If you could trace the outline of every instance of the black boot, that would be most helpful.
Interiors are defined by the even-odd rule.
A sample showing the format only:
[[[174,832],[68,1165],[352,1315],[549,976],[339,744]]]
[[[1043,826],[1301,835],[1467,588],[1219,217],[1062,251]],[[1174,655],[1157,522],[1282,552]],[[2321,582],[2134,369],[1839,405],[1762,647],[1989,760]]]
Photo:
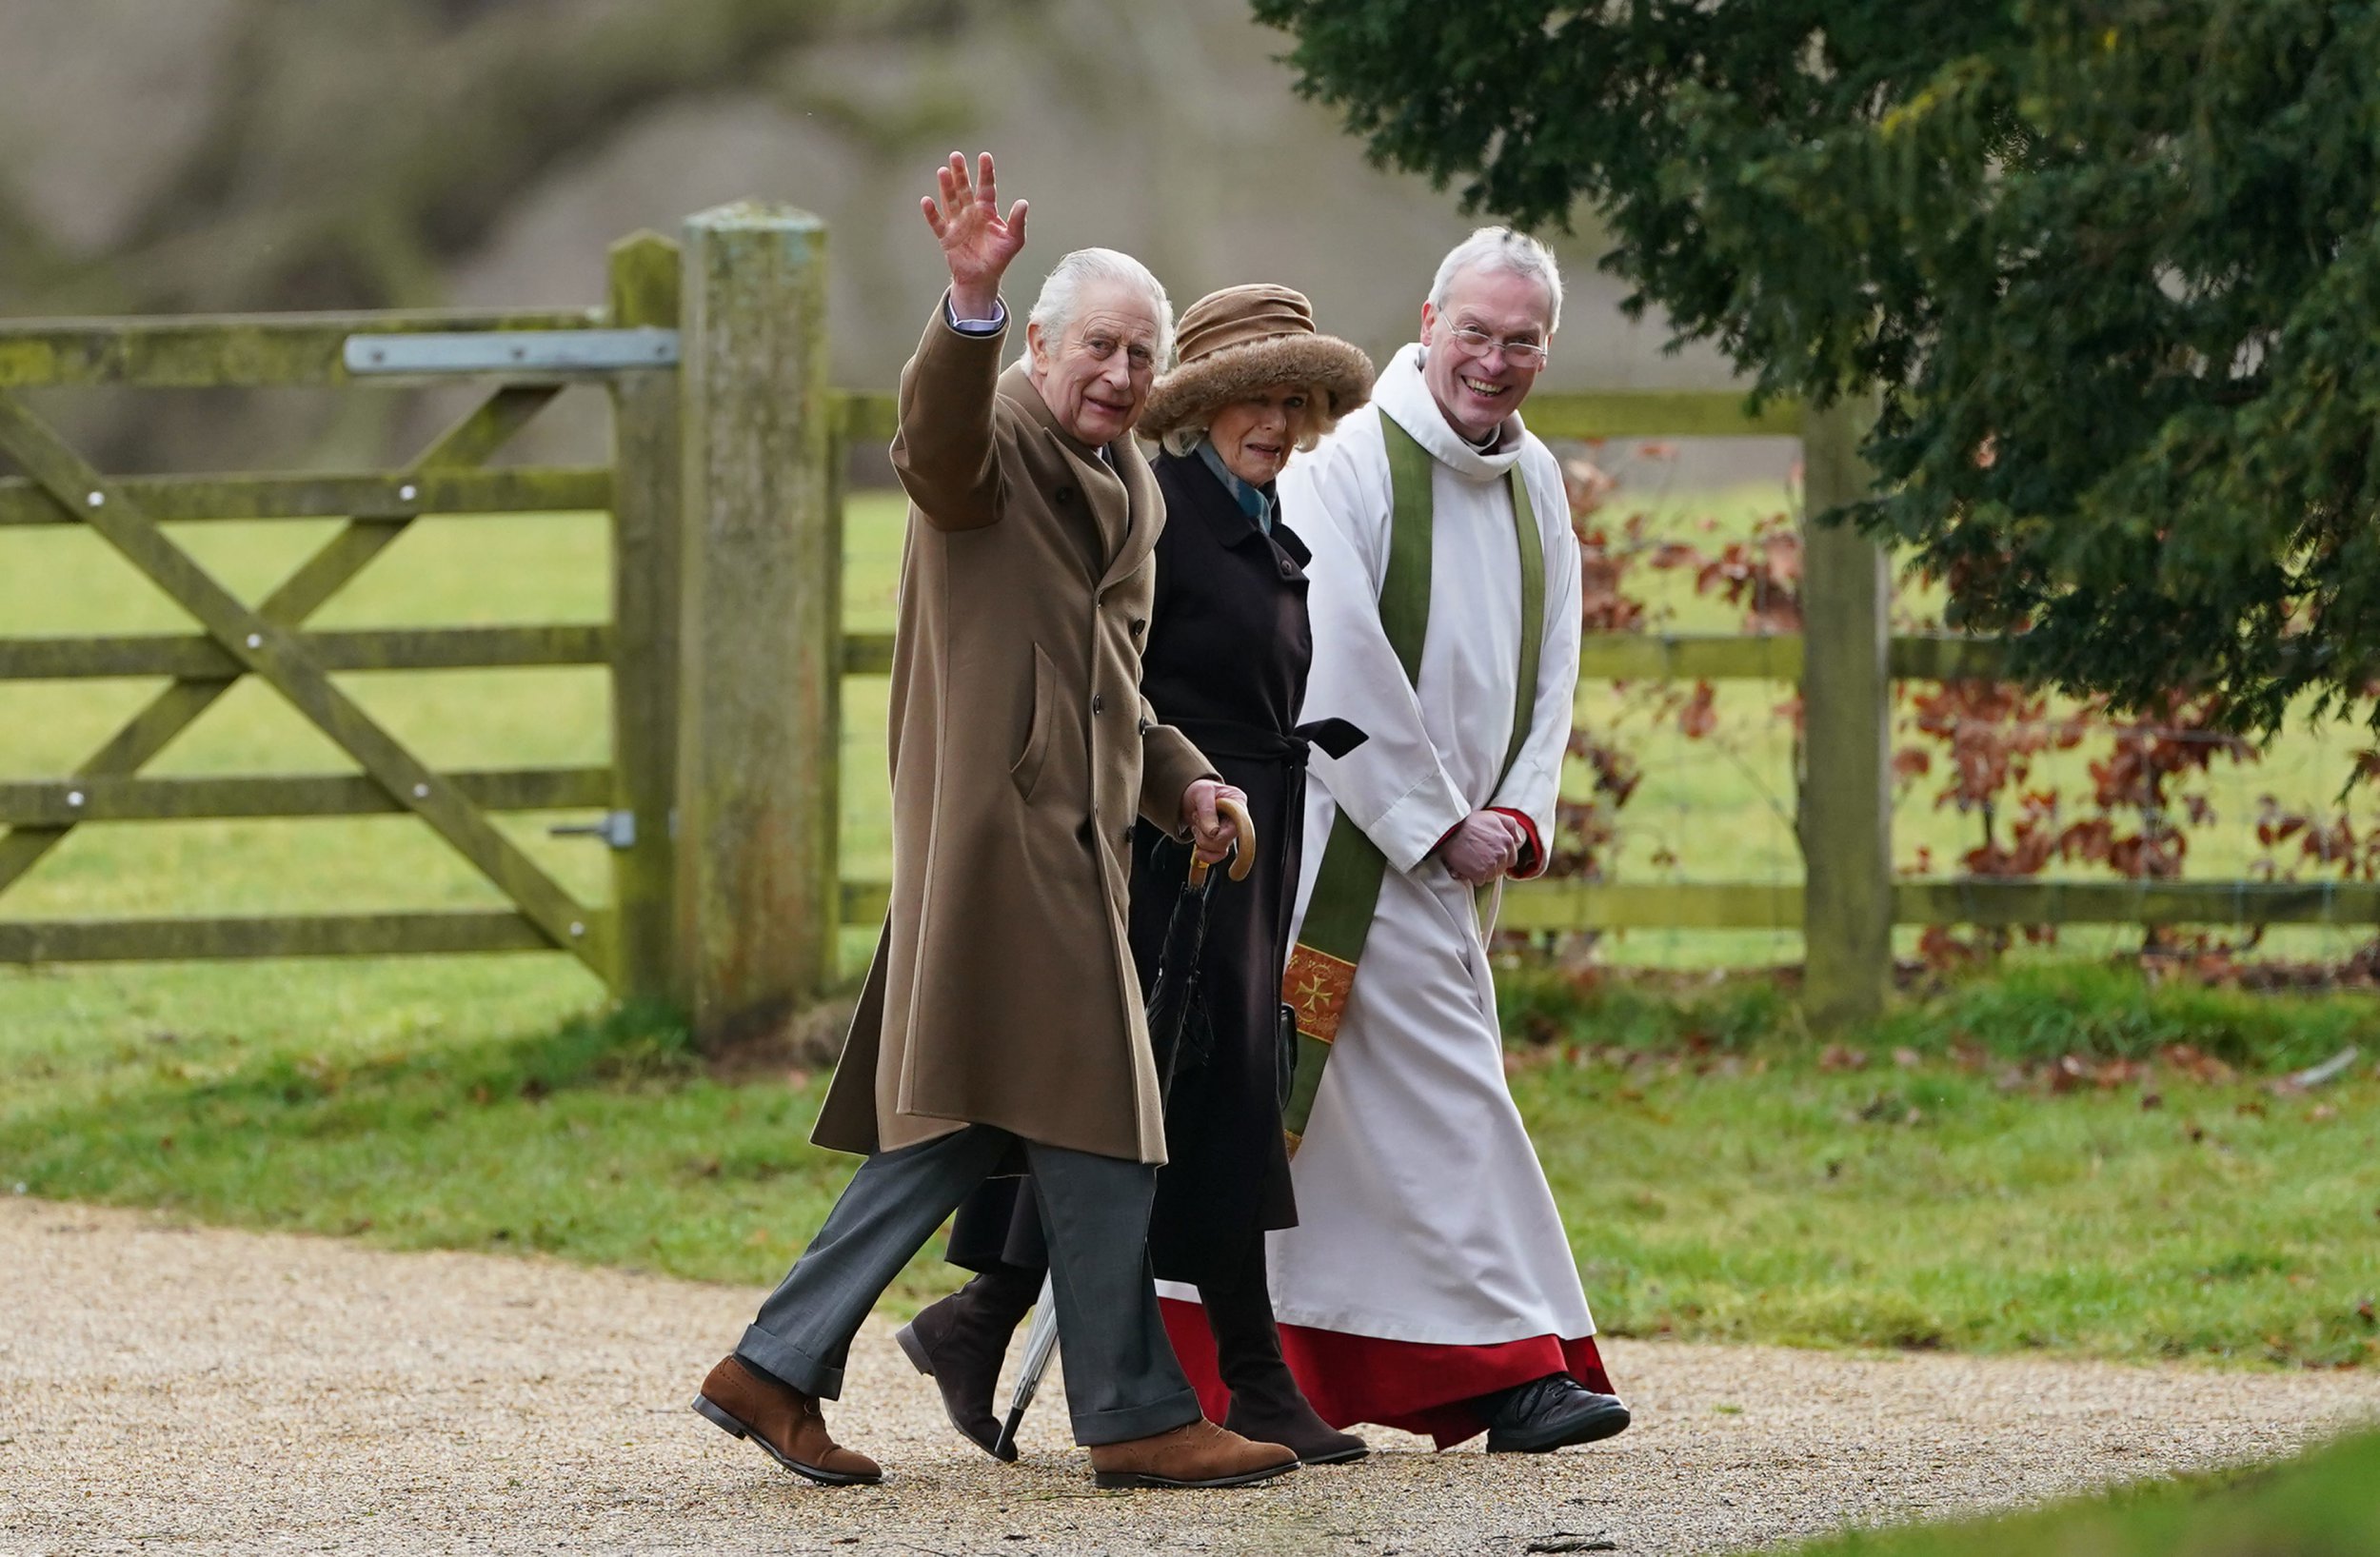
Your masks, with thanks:
[[[952,1425],[965,1437],[998,1459],[1013,1462],[1018,1456],[1012,1445],[1004,1454],[996,1449],[1001,1426],[993,1409],[999,1375],[1013,1331],[1039,1296],[1043,1272],[1002,1265],[978,1275],[957,1291],[924,1309],[895,1334],[899,1345],[919,1371],[934,1379]]]
[[[1260,1240],[1252,1275],[1223,1290],[1201,1286],[1200,1291],[1216,1346],[1218,1370],[1232,1397],[1224,1428],[1251,1440],[1287,1446],[1307,1465],[1337,1464],[1359,1459],[1369,1451],[1364,1439],[1334,1429],[1315,1411],[1283,1360],[1263,1271]]]

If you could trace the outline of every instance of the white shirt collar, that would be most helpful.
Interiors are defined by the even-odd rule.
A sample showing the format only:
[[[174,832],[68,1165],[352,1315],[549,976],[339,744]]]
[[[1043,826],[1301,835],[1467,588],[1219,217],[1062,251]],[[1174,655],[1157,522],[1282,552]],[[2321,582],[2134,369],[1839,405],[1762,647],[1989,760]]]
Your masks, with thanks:
[[[1382,412],[1407,430],[1432,457],[1465,478],[1481,482],[1499,479],[1517,463],[1525,442],[1524,429],[1517,412],[1504,421],[1499,446],[1492,454],[1480,451],[1448,423],[1421,375],[1423,352],[1418,343],[1410,343],[1398,350],[1375,383],[1374,398]]]

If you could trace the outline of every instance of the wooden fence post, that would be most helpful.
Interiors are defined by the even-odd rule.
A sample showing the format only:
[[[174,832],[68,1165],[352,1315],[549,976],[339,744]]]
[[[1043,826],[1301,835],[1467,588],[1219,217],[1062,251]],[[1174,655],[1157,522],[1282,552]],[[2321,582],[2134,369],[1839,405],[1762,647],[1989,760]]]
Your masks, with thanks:
[[[680,673],[681,471],[678,373],[672,368],[616,373],[611,380],[614,457],[613,549],[613,813],[627,818],[633,837],[613,840],[614,992],[625,999],[687,999],[676,958],[676,870],[672,834],[677,777]],[[677,328],[680,322],[680,257],[677,244],[647,230],[621,241],[610,251],[609,309],[613,325]]]
[[[836,948],[842,535],[829,497],[833,406],[827,388],[825,226],[812,214],[744,202],[692,216],[684,227],[682,406],[684,525],[678,787],[680,917],[689,1006],[698,1043],[708,1052],[769,1032],[834,978]]]
[[[1809,415],[1804,427],[1804,769],[1797,811],[1804,865],[1805,1012],[1821,1031],[1874,1016],[1881,1012],[1892,976],[1891,788],[1890,783],[1889,580],[1885,551],[1848,524],[1813,524],[1809,519],[1865,495],[1871,479],[1856,451],[1866,422],[1860,405],[1841,403]]]

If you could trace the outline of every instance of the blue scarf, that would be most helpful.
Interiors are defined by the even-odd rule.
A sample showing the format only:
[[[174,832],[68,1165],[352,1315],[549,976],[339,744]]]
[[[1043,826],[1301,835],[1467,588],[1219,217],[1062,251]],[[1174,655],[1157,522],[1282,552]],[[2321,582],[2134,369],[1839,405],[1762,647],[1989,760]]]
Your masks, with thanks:
[[[1242,510],[1257,525],[1261,533],[1269,536],[1272,524],[1274,502],[1260,487],[1244,482],[1230,471],[1210,439],[1202,438],[1195,451],[1232,496]]]

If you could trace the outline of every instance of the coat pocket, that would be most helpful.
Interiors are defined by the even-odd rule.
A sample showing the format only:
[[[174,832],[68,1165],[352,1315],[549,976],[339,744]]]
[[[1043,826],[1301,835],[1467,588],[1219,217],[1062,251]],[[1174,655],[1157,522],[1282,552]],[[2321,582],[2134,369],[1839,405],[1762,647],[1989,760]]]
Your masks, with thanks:
[[[1019,794],[1029,800],[1035,790],[1044,762],[1056,700],[1056,674],[1054,664],[1037,642],[1033,649],[1033,688],[1029,722],[1022,750],[1011,765],[1008,773]]]

